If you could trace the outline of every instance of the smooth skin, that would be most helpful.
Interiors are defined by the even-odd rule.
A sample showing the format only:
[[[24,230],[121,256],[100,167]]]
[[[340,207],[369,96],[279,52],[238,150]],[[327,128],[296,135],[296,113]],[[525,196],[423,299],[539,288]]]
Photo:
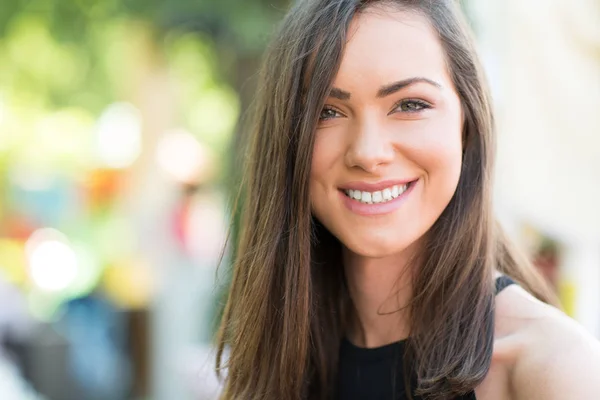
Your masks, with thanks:
[[[349,37],[332,91],[321,114],[313,155],[310,189],[313,213],[344,245],[344,263],[350,292],[358,318],[348,333],[349,339],[359,346],[375,347],[401,340],[408,335],[407,317],[401,312],[385,315],[386,311],[396,310],[412,298],[406,261],[419,250],[420,240],[445,209],[456,189],[462,165],[462,108],[446,66],[443,50],[435,32],[426,18],[417,14],[375,6],[356,16],[349,29]],[[518,286],[510,286],[496,297],[496,326],[493,358],[490,372],[476,391],[478,400],[554,400],[600,398],[600,344],[573,321],[557,310],[538,301]],[[340,188],[351,182],[378,183],[387,180],[418,180],[411,192],[397,209],[384,215],[359,215],[346,206]]]

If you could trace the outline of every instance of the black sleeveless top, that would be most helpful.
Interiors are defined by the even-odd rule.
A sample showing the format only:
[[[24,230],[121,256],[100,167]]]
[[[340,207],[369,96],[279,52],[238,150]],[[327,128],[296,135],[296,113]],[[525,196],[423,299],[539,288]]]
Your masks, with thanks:
[[[408,398],[405,391],[403,356],[405,340],[375,348],[363,348],[356,346],[344,338],[340,347],[338,385],[337,391],[339,400],[404,400]],[[496,279],[496,294],[515,282],[506,276],[502,276]],[[475,393],[471,392],[454,400],[476,400]],[[413,395],[414,400],[418,400],[422,398]],[[412,384],[413,388],[416,382]]]

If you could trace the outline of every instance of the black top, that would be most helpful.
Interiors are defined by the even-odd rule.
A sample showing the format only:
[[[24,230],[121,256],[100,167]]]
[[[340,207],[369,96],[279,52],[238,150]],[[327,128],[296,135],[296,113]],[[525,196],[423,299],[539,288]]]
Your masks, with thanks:
[[[403,357],[405,340],[375,348],[361,348],[344,339],[341,344],[340,350],[339,365],[338,400],[403,400],[407,399],[405,391]],[[496,279],[496,294],[515,282],[508,277],[503,276]],[[476,400],[475,393],[471,392],[456,399],[457,400]],[[413,395],[414,400],[418,400],[422,398]],[[415,387],[415,382],[410,386]]]

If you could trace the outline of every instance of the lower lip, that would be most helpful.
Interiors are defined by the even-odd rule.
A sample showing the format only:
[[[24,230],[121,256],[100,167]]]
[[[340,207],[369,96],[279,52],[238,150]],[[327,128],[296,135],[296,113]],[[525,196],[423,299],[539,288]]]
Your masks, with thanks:
[[[369,216],[381,215],[391,213],[400,207],[413,190],[419,181],[418,180],[410,183],[408,189],[395,199],[383,203],[365,204],[347,196],[341,189],[338,194],[342,197],[342,201],[349,210],[358,215]]]

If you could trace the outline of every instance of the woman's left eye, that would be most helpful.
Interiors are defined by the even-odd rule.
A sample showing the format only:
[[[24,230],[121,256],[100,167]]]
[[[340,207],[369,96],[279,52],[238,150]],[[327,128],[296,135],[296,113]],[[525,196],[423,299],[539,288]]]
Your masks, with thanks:
[[[408,112],[408,113],[419,112],[431,108],[431,105],[423,101],[419,100],[415,100],[407,99],[408,100],[403,100],[396,105],[395,111]]]

